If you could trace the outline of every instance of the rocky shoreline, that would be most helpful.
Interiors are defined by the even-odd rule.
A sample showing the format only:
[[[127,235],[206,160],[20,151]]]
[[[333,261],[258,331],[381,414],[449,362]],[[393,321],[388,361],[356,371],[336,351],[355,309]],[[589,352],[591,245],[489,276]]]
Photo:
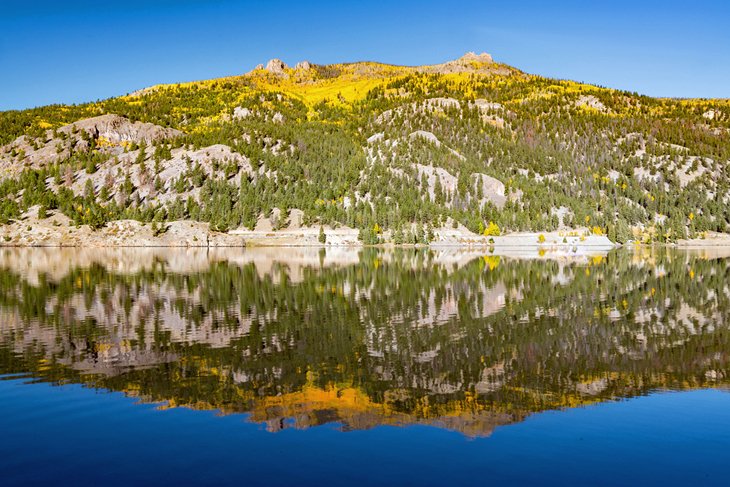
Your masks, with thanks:
[[[325,242],[320,242],[319,227],[302,227],[277,230],[235,230],[225,233],[212,230],[207,223],[192,221],[178,221],[163,223],[143,223],[133,220],[122,220],[110,222],[101,228],[95,229],[87,225],[76,225],[63,214],[57,213],[44,219],[32,217],[12,222],[0,228],[0,247],[84,247],[93,248],[116,247],[359,247],[364,245],[358,238],[358,230],[345,227],[332,228],[324,226]],[[587,249],[598,250],[610,250],[616,246],[604,236],[567,236],[557,232],[540,234],[534,233],[524,233],[490,237],[479,236],[464,229],[436,229],[430,247],[445,247],[519,249],[529,249],[537,253],[542,251],[574,253]],[[386,242],[383,246],[396,246]]]
[[[358,238],[358,230],[342,226],[335,228],[324,226],[325,243],[320,241],[320,226],[293,226],[277,230],[269,228],[244,229],[219,232],[211,229],[208,223],[196,221],[183,221],[142,223],[134,220],[123,220],[113,221],[98,229],[85,225],[76,225],[66,216],[57,211],[43,219],[33,212],[20,219],[0,227],[0,247],[87,247],[91,248],[136,247],[359,247],[364,245]],[[579,229],[550,232],[525,232],[494,236],[484,236],[472,233],[462,226],[455,228],[449,226],[434,229],[434,239],[427,245],[415,245],[420,247],[443,248],[452,247],[494,250],[540,255],[547,252],[554,254],[583,254],[587,252],[607,251],[620,246],[603,235],[590,234],[586,229]],[[703,239],[683,240],[668,246],[684,248],[730,247],[730,235],[712,234]],[[384,242],[381,246],[393,246],[414,247],[414,245],[397,245]]]

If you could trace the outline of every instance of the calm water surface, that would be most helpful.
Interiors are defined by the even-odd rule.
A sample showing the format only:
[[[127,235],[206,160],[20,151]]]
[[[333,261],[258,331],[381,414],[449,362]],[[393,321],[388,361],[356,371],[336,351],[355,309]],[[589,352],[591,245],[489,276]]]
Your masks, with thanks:
[[[730,441],[730,251],[683,252],[660,249],[615,252],[585,257],[534,256],[530,258],[463,251],[306,249],[212,250],[113,250],[29,249],[0,251],[0,485],[285,485],[729,485]]]

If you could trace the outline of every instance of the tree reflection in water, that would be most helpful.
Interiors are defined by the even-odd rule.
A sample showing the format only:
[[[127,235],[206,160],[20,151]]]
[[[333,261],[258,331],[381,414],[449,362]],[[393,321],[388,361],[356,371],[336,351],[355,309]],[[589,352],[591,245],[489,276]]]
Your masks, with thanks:
[[[526,259],[454,250],[296,249],[222,250],[88,250],[48,249],[2,250],[0,259],[0,373],[26,373],[36,379],[58,383],[81,383],[172,406],[219,410],[224,413],[249,413],[252,421],[265,422],[269,431],[338,422],[344,430],[368,428],[383,424],[430,424],[476,436],[489,435],[496,426],[521,420],[531,413],[635,396],[655,390],[721,387],[727,384],[730,343],[729,260],[723,256],[659,249],[612,252],[607,255]]]

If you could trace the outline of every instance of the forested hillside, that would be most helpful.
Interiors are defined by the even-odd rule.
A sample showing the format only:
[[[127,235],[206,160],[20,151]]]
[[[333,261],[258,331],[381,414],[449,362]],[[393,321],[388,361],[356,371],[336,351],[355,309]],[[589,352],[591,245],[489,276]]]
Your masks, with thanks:
[[[730,219],[730,101],[659,99],[606,88],[531,75],[493,61],[489,55],[471,55],[437,66],[403,67],[367,62],[323,66],[302,62],[292,69],[276,59],[241,76],[206,81],[151,87],[129,95],[81,105],[55,105],[20,111],[0,112],[0,224],[27,218],[30,209],[37,220],[61,212],[75,224],[101,228],[111,221],[129,219],[152,223],[163,233],[167,222],[181,220],[209,222],[214,230],[252,229],[265,220],[275,230],[291,224],[291,214],[301,215],[302,225],[358,228],[363,242],[428,243],[434,228],[463,225],[474,233],[493,235],[506,232],[563,230],[605,234],[619,243],[634,239],[670,241],[687,237],[701,238],[707,232],[727,232]]]

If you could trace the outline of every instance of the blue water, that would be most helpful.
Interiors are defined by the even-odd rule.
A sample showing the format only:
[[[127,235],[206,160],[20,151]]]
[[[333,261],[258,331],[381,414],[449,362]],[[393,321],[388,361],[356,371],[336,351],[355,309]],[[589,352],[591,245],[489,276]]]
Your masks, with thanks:
[[[302,431],[292,429],[273,434],[240,415],[221,416],[211,411],[197,411],[184,408],[160,410],[153,404],[142,404],[122,394],[98,391],[78,385],[54,386],[16,378],[0,381],[0,482],[4,487],[27,485],[265,485],[269,486],[344,485],[665,485],[728,485],[727,465],[730,458],[730,394],[716,390],[663,393],[593,406],[535,414],[520,423],[498,428],[490,437],[470,439],[458,433],[429,426],[381,426],[369,430],[342,432],[334,424]]]

